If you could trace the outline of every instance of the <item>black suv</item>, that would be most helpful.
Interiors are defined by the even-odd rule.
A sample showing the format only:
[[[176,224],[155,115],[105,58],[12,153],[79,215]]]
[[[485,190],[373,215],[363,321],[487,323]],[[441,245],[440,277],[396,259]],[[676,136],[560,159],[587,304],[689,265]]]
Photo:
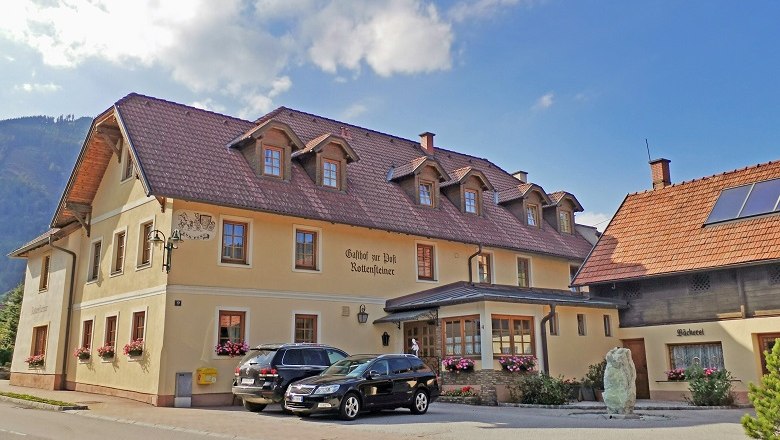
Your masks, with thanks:
[[[241,360],[236,370],[231,393],[242,399],[244,407],[248,410],[254,412],[262,411],[268,404],[282,401],[289,384],[298,380],[311,376],[318,375],[330,365],[346,357],[347,353],[336,348],[319,344],[263,344],[251,349]]]
[[[285,395],[284,405],[287,410],[302,416],[324,412],[338,412],[342,419],[354,420],[362,410],[370,411],[403,407],[409,408],[413,414],[424,414],[428,409],[429,404],[439,396],[440,390],[435,373],[414,355],[400,354],[388,355],[357,355],[348,357],[335,363],[318,376],[312,377],[293,383],[288,389]]]

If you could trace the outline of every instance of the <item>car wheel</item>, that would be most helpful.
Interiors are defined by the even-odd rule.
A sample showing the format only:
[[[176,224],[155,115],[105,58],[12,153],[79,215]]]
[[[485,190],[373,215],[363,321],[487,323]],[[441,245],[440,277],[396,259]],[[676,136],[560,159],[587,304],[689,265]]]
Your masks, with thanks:
[[[267,405],[265,404],[260,404],[251,402],[244,400],[243,403],[244,408],[251,412],[259,412],[264,410]]]
[[[343,399],[340,406],[340,417],[344,420],[354,420],[359,414],[361,405],[360,400],[357,395],[353,393],[348,393]]]
[[[429,401],[427,393],[423,390],[417,390],[414,395],[411,410],[412,414],[423,414],[427,412],[429,405]]]

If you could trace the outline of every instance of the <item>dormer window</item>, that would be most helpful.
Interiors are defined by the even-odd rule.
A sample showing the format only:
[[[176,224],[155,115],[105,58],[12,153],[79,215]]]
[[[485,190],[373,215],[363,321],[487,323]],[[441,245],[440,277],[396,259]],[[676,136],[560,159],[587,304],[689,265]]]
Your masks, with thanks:
[[[427,206],[433,206],[433,195],[432,197],[433,190],[433,186],[434,186],[432,182],[420,182],[419,187],[419,201],[420,205]]]
[[[282,156],[283,154],[282,149],[274,147],[266,146],[264,148],[264,163],[263,174],[267,176],[282,177]]]
[[[526,209],[527,221],[528,226],[534,226],[539,227],[539,220],[538,205],[533,204],[529,204]]]
[[[338,189],[339,187],[340,176],[339,167],[340,163],[332,160],[323,159],[322,164],[322,185],[326,187],[334,188]]]
[[[559,211],[559,222],[560,232],[565,233],[572,233],[572,222],[571,218],[572,214],[570,211]]]
[[[464,205],[464,209],[466,213],[478,214],[478,195],[477,191],[473,190],[465,190],[464,197],[465,204]]]

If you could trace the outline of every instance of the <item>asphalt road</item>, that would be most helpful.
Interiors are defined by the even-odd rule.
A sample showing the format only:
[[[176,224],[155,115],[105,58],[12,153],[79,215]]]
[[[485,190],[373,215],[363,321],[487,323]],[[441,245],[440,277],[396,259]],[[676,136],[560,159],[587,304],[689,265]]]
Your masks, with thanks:
[[[87,440],[160,439],[204,439],[208,438],[309,440],[367,438],[373,440],[438,439],[587,439],[707,439],[745,439],[739,420],[746,410],[647,411],[643,420],[609,420],[599,414],[570,410],[555,410],[503,407],[488,407],[435,403],[426,415],[414,416],[407,410],[384,411],[378,414],[366,414],[352,422],[344,422],[334,417],[317,416],[303,419],[282,414],[276,405],[270,406],[262,413],[250,413],[238,407],[202,408],[156,408],[145,405],[127,407],[122,413],[110,414],[105,411],[80,411],[61,413],[21,408],[0,401],[0,439],[18,440],[75,438]]]

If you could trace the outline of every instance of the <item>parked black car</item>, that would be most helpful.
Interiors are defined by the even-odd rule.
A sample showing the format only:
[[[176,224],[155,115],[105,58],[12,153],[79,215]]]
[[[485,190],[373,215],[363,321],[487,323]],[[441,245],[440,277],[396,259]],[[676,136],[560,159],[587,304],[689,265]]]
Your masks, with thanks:
[[[385,355],[357,355],[348,357],[335,363],[318,376],[312,377],[293,383],[285,394],[284,406],[288,410],[301,416],[326,412],[338,412],[342,419],[354,420],[360,412],[403,407],[409,408],[414,414],[423,414],[427,412],[429,404],[441,394],[435,373],[414,355],[402,354]]]
[[[335,362],[345,358],[347,354],[341,350],[330,346],[318,344],[263,344],[251,349],[241,360],[236,370],[232,388],[233,394],[242,399],[244,407],[248,410],[254,412],[262,411],[268,404],[283,401],[285,392],[291,383],[304,378],[320,374],[329,366]]]

